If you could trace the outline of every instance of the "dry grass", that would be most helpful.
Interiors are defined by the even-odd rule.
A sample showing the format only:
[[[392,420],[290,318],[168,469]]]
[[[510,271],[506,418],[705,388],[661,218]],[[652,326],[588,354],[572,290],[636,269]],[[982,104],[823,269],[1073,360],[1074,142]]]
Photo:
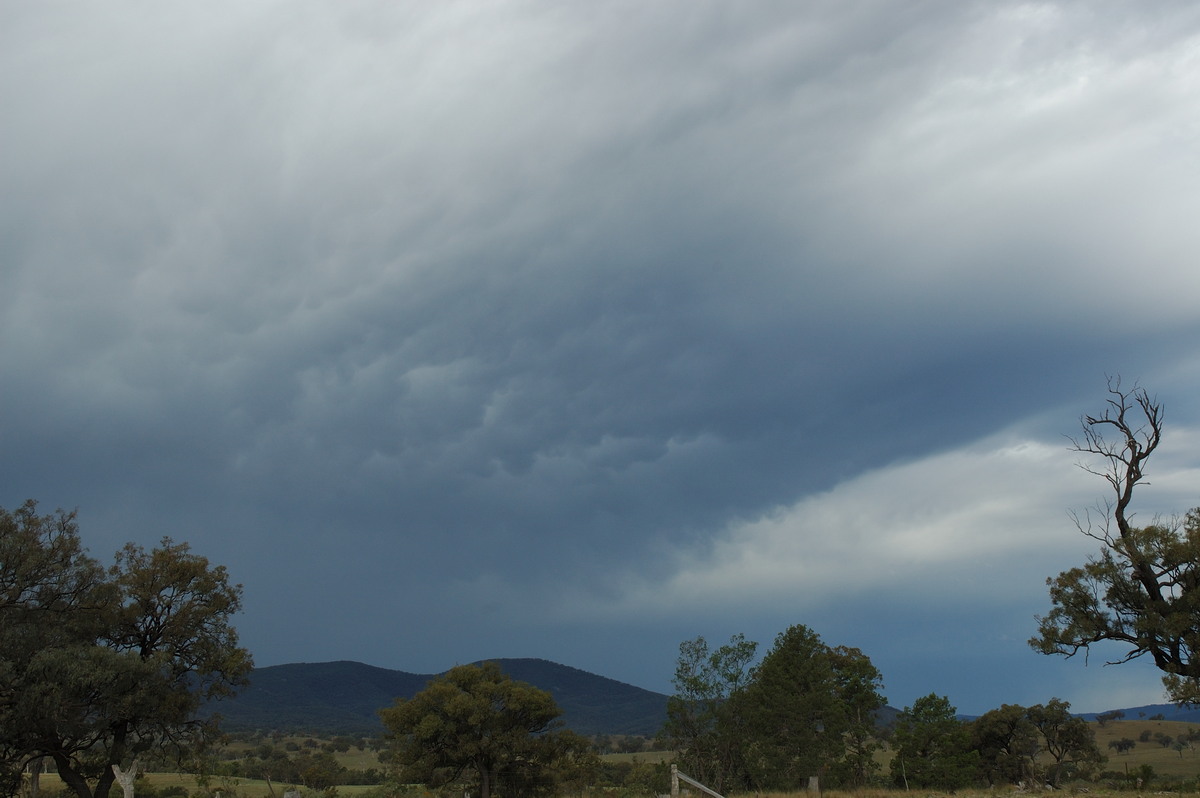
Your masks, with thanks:
[[[238,778],[222,779],[214,776],[209,783],[209,790],[221,790],[227,794],[234,793],[240,798],[272,798],[271,790],[264,780]],[[138,777],[137,785],[147,785],[157,789],[181,785],[191,794],[203,792],[195,777],[190,775],[174,773],[146,773]],[[40,781],[41,790],[44,795],[73,796],[55,773],[42,774]],[[338,785],[337,792],[341,798],[353,798],[376,788],[365,785]],[[274,783],[274,795],[278,798],[291,785]],[[122,794],[119,785],[115,785],[110,793],[110,798],[119,798]]]
[[[952,792],[924,789],[903,790],[865,789],[857,791],[823,790],[820,794],[819,798],[998,798],[998,796],[1054,796],[1068,793],[1084,795],[1088,798],[1106,798],[1110,797],[1132,798],[1139,794],[1132,791],[1121,791],[1088,785],[1085,789],[1075,790],[1069,787],[1061,790],[1038,792],[1021,790],[1015,787],[1000,787],[993,789],[966,789]],[[816,798],[818,797],[806,792],[766,792],[762,793],[730,794],[725,798]],[[698,798],[694,792],[690,798]]]
[[[1200,728],[1200,724],[1142,719],[1110,721],[1103,727],[1093,723],[1098,746],[1109,758],[1104,770],[1123,772],[1132,771],[1144,764],[1152,766],[1157,776],[1173,782],[1183,779],[1200,780],[1200,741],[1181,752],[1153,741],[1140,742],[1128,753],[1118,754],[1107,746],[1109,742],[1123,738],[1138,740],[1144,732],[1164,734],[1177,739],[1186,737],[1189,731]],[[825,790],[819,798],[980,798],[995,798],[999,795],[1018,796],[1026,793],[1013,787],[998,787],[990,790],[961,790],[954,793],[918,789],[910,790],[867,789],[856,791]],[[236,793],[239,798],[272,798],[266,781],[237,778],[226,780],[225,789]],[[193,776],[167,773],[151,773],[144,776],[145,782],[158,789],[176,785],[183,786],[191,795],[201,791]],[[362,770],[380,766],[376,751],[351,749],[346,752],[334,754],[335,758],[347,768]],[[604,760],[655,763],[670,761],[671,752],[648,752],[603,755]],[[1138,795],[1133,791],[1119,791],[1103,785],[1085,785],[1089,798]],[[817,798],[806,792],[780,793],[737,794],[727,798]],[[55,774],[44,774],[41,783],[47,794],[68,795],[64,787]],[[355,798],[374,788],[369,786],[341,785],[337,789],[341,798]],[[1143,794],[1161,794],[1166,784],[1150,783]],[[883,773],[887,771],[890,752],[880,752]],[[213,778],[209,789],[221,789],[221,779]],[[275,784],[276,796],[281,795],[284,785]],[[290,738],[302,746],[305,737]],[[1069,787],[1058,792],[1083,792]],[[116,788],[112,795],[119,798],[121,792]]]
[[[1148,742],[1138,742],[1133,750],[1120,755],[1108,746],[1109,742],[1123,738],[1137,740],[1144,732],[1161,733],[1174,738],[1186,737],[1189,731],[1200,728],[1197,724],[1169,721],[1137,720],[1110,721],[1104,727],[1094,726],[1098,746],[1109,758],[1106,769],[1116,771],[1132,770],[1143,764],[1151,764],[1156,774],[1180,778],[1200,778],[1200,741],[1194,743],[1192,748],[1179,751],[1163,746],[1152,740]]]

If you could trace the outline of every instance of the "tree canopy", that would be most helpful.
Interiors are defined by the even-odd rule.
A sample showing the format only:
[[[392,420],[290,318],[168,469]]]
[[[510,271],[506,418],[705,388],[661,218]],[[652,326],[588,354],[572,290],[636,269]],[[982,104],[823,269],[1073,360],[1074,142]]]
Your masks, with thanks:
[[[1106,482],[1111,492],[1096,512],[1075,517],[1078,530],[1101,544],[1100,552],[1080,567],[1071,568],[1047,580],[1052,610],[1038,620],[1038,633],[1028,642],[1039,652],[1070,657],[1100,642],[1116,643],[1124,652],[1117,663],[1148,656],[1163,673],[1168,696],[1177,703],[1200,703],[1200,539],[1200,509],[1191,510],[1182,518],[1134,526],[1132,505],[1136,486],[1145,484],[1147,461],[1160,444],[1163,427],[1163,405],[1138,386],[1125,390],[1117,378],[1109,382],[1107,406],[1101,414],[1083,416],[1081,438],[1072,439],[1074,450],[1089,457],[1080,465]]]
[[[703,636],[681,643],[673,683],[677,692],[668,699],[666,722],[663,729],[663,738],[667,745],[678,753],[680,764],[687,774],[720,792],[725,792],[727,783],[739,778],[744,767],[741,757],[739,719],[735,716],[730,699],[744,688],[749,680],[758,644],[739,634],[732,637],[729,643],[712,650]]]
[[[1068,702],[1055,698],[1044,704],[1028,707],[1006,704],[979,717],[972,725],[972,746],[979,754],[981,776],[991,784],[1024,782],[1032,784],[1048,783],[1056,787],[1066,778],[1087,775],[1106,759],[1096,744],[1094,732],[1084,719],[1072,716]]]
[[[840,786],[863,786],[877,767],[873,755],[877,744],[875,713],[883,704],[881,676],[859,649],[827,646],[813,629],[797,624],[778,635],[773,646],[756,667],[750,668],[757,645],[737,634],[728,644],[711,652],[703,638],[681,644],[675,681],[677,692],[669,701],[666,738],[680,750],[681,762],[690,775],[717,789],[791,789],[805,784],[810,776],[821,776]]]
[[[899,715],[893,734],[892,747],[895,752],[891,764],[891,774],[895,783],[906,788],[915,787],[951,790],[969,786],[977,777],[978,753],[971,749],[970,730],[956,716],[956,709],[947,698],[932,693],[915,701]]]
[[[403,779],[436,787],[467,781],[477,787],[482,798],[505,788],[525,795],[550,789],[556,780],[593,764],[585,739],[554,724],[561,712],[549,693],[506,676],[497,663],[457,666],[431,682],[411,699],[398,698],[393,706],[379,711],[392,745],[392,761]]]
[[[33,501],[13,512],[0,511],[0,763],[10,793],[25,763],[44,756],[52,757],[65,784],[80,798],[105,798],[114,780],[113,764],[128,767],[133,758],[148,753],[171,756],[180,761],[203,750],[217,732],[215,719],[197,717],[203,702],[228,695],[244,684],[252,663],[247,651],[239,647],[231,618],[240,608],[241,586],[230,585],[226,571],[167,538],[150,552],[130,543],[107,571],[87,556],[80,542],[74,513],[38,514]]]

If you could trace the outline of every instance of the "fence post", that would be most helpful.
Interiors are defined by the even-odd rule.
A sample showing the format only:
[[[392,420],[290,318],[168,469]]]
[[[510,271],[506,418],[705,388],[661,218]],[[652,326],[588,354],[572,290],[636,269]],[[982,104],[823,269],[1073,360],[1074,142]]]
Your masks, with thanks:
[[[671,764],[671,798],[679,798],[680,792],[678,770],[678,766],[675,764]]]

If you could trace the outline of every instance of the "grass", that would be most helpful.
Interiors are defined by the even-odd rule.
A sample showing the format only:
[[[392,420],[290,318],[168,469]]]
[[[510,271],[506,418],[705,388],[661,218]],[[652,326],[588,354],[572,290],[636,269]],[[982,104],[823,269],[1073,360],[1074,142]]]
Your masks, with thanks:
[[[644,752],[622,753],[616,753],[604,754],[600,756],[601,761],[614,762],[644,762],[655,764],[671,761],[674,756],[674,752],[668,751],[642,751]]]
[[[1164,782],[1148,784],[1148,791],[1157,791],[1169,786],[1169,781],[1200,780],[1200,741],[1182,752],[1160,745],[1157,741],[1137,742],[1132,750],[1119,754],[1108,746],[1110,742],[1124,738],[1139,740],[1145,733],[1166,735],[1176,739],[1186,739],[1188,733],[1200,729],[1200,725],[1174,721],[1158,721],[1146,719],[1109,721],[1103,726],[1093,723],[1097,744],[1109,760],[1103,769],[1120,773],[1133,771],[1147,763]],[[831,790],[823,791],[821,798],[937,798],[949,794],[933,790],[899,790],[868,789],[854,792]],[[352,747],[347,751],[333,754],[340,764],[352,770],[381,768],[377,753],[369,748],[362,750]],[[150,773],[138,781],[158,789],[182,785],[190,795],[201,791],[193,776],[169,773]],[[226,792],[236,791],[238,798],[272,798],[266,781],[244,778],[235,778],[224,781]],[[605,754],[601,759],[613,762],[641,762],[654,764],[670,761],[673,753],[662,751],[646,751],[635,753]],[[956,798],[995,798],[997,792],[1013,792],[1015,787],[992,790],[962,790],[954,794]],[[41,783],[47,794],[68,794],[55,774],[44,774]],[[340,798],[355,798],[375,788],[363,785],[339,785],[337,791]],[[750,794],[755,798],[814,798],[805,792]],[[1088,794],[1094,796],[1116,795],[1118,791],[1099,785],[1088,785]],[[277,746],[293,741],[304,750],[307,737],[294,737],[276,741]],[[275,798],[280,798],[288,785],[275,783]],[[882,751],[881,766],[886,774],[890,755]],[[213,778],[209,790],[222,789],[222,779]],[[244,750],[250,743],[233,743],[232,750]],[[113,798],[120,798],[120,789],[114,785]],[[699,793],[694,791],[691,798],[699,798]]]
[[[239,798],[271,798],[271,790],[264,780],[237,778],[229,779],[213,778],[209,784],[209,791],[235,792]],[[147,773],[138,778],[135,789],[147,785],[159,790],[173,786],[182,786],[188,791],[189,795],[203,791],[194,776],[174,773]],[[73,795],[55,774],[42,774],[40,781],[42,794],[66,796]],[[365,785],[338,785],[337,792],[341,798],[353,798],[376,788]],[[283,793],[293,785],[273,783],[274,795],[278,798],[282,798]],[[121,798],[122,792],[120,786],[114,784],[109,798]],[[304,790],[309,794],[313,791]]]
[[[1193,747],[1180,752],[1151,740],[1147,742],[1137,742],[1135,748],[1128,752],[1119,754],[1108,746],[1110,742],[1124,738],[1138,740],[1145,731],[1162,733],[1173,738],[1185,738],[1189,731],[1200,729],[1197,724],[1172,721],[1155,721],[1141,719],[1133,720],[1110,721],[1103,727],[1093,724],[1098,746],[1109,758],[1106,769],[1116,771],[1133,770],[1144,764],[1152,765],[1156,774],[1180,778],[1200,778],[1200,741],[1193,743]]]

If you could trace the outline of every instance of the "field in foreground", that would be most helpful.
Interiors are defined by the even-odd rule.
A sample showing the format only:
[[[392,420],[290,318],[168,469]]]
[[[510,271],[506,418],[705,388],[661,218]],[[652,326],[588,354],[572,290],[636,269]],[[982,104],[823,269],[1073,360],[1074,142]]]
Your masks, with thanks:
[[[961,790],[954,792],[931,790],[882,790],[875,788],[857,791],[823,790],[819,798],[996,798],[997,794],[1011,794],[1017,796],[1031,793],[1010,785],[989,790]],[[1126,798],[1151,794],[1199,794],[1195,792],[1177,792],[1152,784],[1141,790],[1119,790],[1101,785],[1088,785],[1064,788],[1057,793],[1086,794],[1087,798]],[[228,798],[231,792],[237,798],[271,798],[271,793],[265,781],[239,779],[229,783],[221,793]],[[198,794],[197,782],[190,776],[165,773],[153,773],[144,775],[144,783],[159,789],[176,785],[185,787],[189,794]],[[578,794],[585,798],[638,798],[638,793],[620,788],[597,787]],[[816,798],[813,794],[806,792],[764,792],[760,793],[730,793],[726,798]],[[341,785],[336,788],[337,798],[359,798],[379,788],[356,785]],[[44,790],[64,796],[69,796],[60,783],[52,777],[43,780]],[[421,790],[404,793],[405,798],[420,798],[435,794]],[[309,798],[324,796],[324,792],[305,790],[303,795]],[[691,798],[704,798],[699,791],[683,792]],[[282,796],[284,787],[275,784],[275,797]],[[114,786],[111,798],[121,798],[120,788]],[[220,781],[210,785],[210,790],[221,790]],[[647,791],[646,798],[656,798]],[[1052,794],[1047,791],[1037,794]]]
[[[1142,719],[1112,721],[1102,726],[1092,723],[1098,746],[1109,758],[1104,770],[1117,774],[1133,773],[1146,764],[1153,768],[1155,778],[1143,786],[1142,794],[1169,791],[1185,779],[1193,789],[1200,781],[1200,724]],[[247,778],[214,778],[209,781],[208,792],[221,791],[226,798],[271,798],[271,791],[266,781]],[[160,792],[167,787],[182,787],[189,796],[204,794],[194,777],[169,773],[151,773],[138,783],[147,787],[146,793]],[[918,795],[926,798],[948,794],[941,791],[914,788],[910,793],[902,790],[871,789],[854,792],[825,790],[821,798],[897,798]],[[380,767],[377,751],[352,748],[334,755],[342,766],[355,770]],[[657,763],[671,760],[669,752],[649,751],[635,754],[609,754],[601,757],[607,761]],[[1110,778],[1079,786],[1092,795],[1129,795],[1136,790],[1116,790],[1117,779]],[[357,798],[373,791],[378,796],[380,788],[366,785],[339,785],[336,789],[338,798]],[[1019,792],[1015,787],[1005,786],[989,790],[960,790],[955,795],[972,798]],[[46,795],[67,795],[56,775],[48,774],[41,779]],[[585,795],[637,798],[633,791],[616,789],[592,789]],[[292,743],[293,749],[313,748],[318,742],[313,738],[292,737],[279,740],[280,744]],[[754,798],[814,798],[801,793],[758,793]],[[1134,748],[1119,754],[1108,744],[1120,740],[1135,740]],[[291,785],[274,782],[276,798]],[[235,743],[230,750],[242,753],[251,743]],[[881,764],[886,774],[890,754],[881,751]],[[1186,741],[1194,734],[1198,740],[1175,747],[1173,741]],[[321,796],[321,791],[304,790],[306,796]],[[115,787],[111,798],[120,798],[120,789]],[[407,793],[416,798],[421,792]]]

